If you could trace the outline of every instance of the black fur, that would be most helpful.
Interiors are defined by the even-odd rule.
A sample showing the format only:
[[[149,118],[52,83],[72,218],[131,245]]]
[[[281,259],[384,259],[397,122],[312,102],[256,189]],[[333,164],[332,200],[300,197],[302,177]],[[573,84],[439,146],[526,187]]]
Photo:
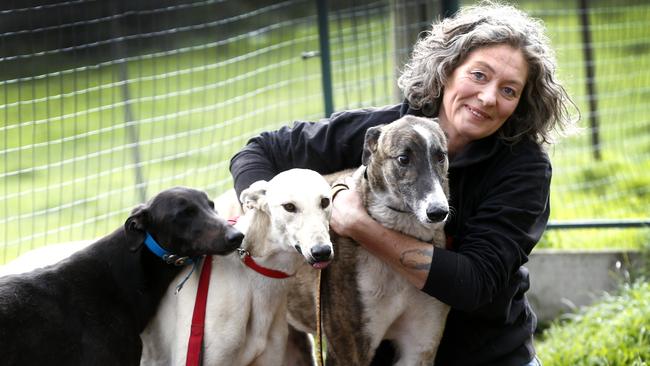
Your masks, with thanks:
[[[124,226],[81,251],[54,265],[23,274],[0,277],[0,365],[139,365],[142,347],[139,335],[155,312],[159,302],[169,285],[182,268],[167,264],[144,246],[145,231],[149,232],[163,248],[175,254],[192,257],[207,254],[224,254],[232,252],[241,244],[243,235],[215,213],[212,203],[204,192],[184,187],[176,187],[162,192],[147,203],[134,209]]]

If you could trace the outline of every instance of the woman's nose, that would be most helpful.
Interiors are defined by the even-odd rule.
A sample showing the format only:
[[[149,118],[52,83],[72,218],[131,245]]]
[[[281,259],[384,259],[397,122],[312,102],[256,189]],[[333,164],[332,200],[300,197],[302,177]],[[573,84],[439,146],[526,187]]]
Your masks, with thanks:
[[[478,94],[478,98],[480,102],[484,105],[488,106],[493,105],[496,103],[497,92],[496,88],[489,86],[485,86]]]

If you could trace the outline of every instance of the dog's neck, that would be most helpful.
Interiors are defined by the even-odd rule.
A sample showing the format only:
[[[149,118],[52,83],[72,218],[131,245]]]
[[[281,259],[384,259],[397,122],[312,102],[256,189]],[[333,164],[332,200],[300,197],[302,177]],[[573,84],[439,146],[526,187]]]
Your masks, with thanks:
[[[250,254],[258,264],[270,269],[283,272],[289,275],[295,274],[304,260],[302,256],[292,249],[287,252],[287,245],[277,240],[283,240],[284,236],[272,227],[271,219],[266,212],[256,209],[247,212],[244,216],[240,217],[236,226],[239,230],[246,233],[241,247]]]
[[[125,303],[127,310],[131,315],[137,327],[138,332],[142,332],[155,313],[161,300],[171,283],[184,267],[166,263],[143,245],[135,251],[130,248],[123,229],[119,229],[111,235],[117,235],[124,248],[120,251],[122,258],[118,260],[114,260],[108,268],[116,284],[114,289],[122,294],[115,294]],[[104,244],[111,245],[112,241],[110,240]]]

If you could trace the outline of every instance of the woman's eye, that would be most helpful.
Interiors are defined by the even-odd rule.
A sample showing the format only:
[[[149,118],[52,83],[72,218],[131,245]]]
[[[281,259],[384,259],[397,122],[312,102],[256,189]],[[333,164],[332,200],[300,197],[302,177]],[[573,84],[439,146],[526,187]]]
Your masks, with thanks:
[[[506,87],[502,89],[504,93],[505,94],[510,97],[516,97],[516,91],[513,89],[509,87]]]
[[[479,71],[473,71],[471,73],[474,79],[478,81],[482,81],[486,79],[486,78],[485,74]]]
[[[397,157],[397,159],[398,163],[402,165],[408,165],[410,162],[410,158],[406,155],[401,155]]]
[[[284,211],[286,211],[291,213],[296,212],[296,206],[294,204],[290,203],[286,203],[281,206],[286,210]]]

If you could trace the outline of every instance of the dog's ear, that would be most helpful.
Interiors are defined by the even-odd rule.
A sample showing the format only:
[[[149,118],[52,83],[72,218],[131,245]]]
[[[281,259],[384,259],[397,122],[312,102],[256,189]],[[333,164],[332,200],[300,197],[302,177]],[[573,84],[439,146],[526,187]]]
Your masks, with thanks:
[[[127,239],[130,244],[130,250],[135,251],[139,249],[144,242],[145,236],[145,225],[148,215],[147,205],[141,204],[132,210],[131,214],[125,222],[124,227]]]
[[[366,131],[364,145],[362,155],[362,165],[368,165],[370,157],[376,150],[379,137],[381,134],[381,128],[383,125],[372,127]]]
[[[242,203],[243,211],[246,212],[252,209],[257,209],[266,211],[266,193],[268,182],[263,180],[255,182],[242,192],[240,196],[240,200]]]

